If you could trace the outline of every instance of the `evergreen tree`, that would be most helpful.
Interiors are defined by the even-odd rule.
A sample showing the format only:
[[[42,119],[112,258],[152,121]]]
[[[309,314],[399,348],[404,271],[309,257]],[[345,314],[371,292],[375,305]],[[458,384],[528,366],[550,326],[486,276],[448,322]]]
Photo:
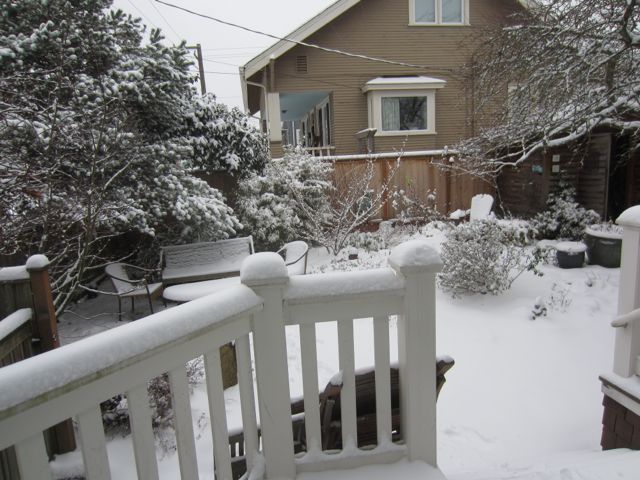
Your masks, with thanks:
[[[259,134],[243,135],[242,150],[235,150],[233,134],[216,141],[202,136],[212,133],[193,124],[194,111],[206,115],[223,109],[211,98],[197,98],[185,44],[167,47],[159,30],[151,30],[148,41],[143,43],[145,28],[140,21],[120,11],[108,11],[112,0],[0,0],[0,211],[4,219],[0,253],[46,253],[52,261],[52,282],[58,310],[63,309],[88,271],[103,268],[113,239],[133,230],[166,242],[220,239],[233,235],[240,225],[220,193],[189,173],[195,167],[203,168],[218,149],[222,159],[239,157],[226,163],[230,170],[261,166],[264,141]],[[215,119],[222,124],[238,121],[238,117],[220,115]],[[250,127],[244,123],[240,127],[226,126],[240,136]],[[248,152],[260,153],[248,158]]]

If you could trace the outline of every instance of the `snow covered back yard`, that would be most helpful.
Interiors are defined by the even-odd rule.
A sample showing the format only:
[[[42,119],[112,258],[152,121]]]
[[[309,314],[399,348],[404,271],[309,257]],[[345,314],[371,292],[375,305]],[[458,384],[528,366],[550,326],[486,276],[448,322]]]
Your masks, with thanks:
[[[602,411],[599,374],[611,370],[614,336],[610,323],[616,312],[619,270],[593,266],[567,271],[546,263],[541,268],[543,277],[526,272],[517,279],[511,289],[499,295],[469,295],[456,298],[439,290],[437,297],[437,353],[451,355],[456,362],[438,399],[438,459],[440,468],[449,479],[512,478],[516,473],[537,472],[543,462],[599,450]],[[64,344],[119,325],[116,319],[117,306],[114,297],[100,296],[73,306],[60,320],[60,338]],[[310,271],[315,272],[337,269],[371,268],[385,263],[389,249],[370,252],[359,249],[359,260],[334,259],[321,249],[312,249],[310,257]],[[317,326],[319,382],[320,390],[338,370],[336,326],[333,321]],[[191,400],[197,445],[200,461],[210,457],[212,443],[204,385],[200,382],[194,386]],[[136,478],[130,436],[113,435],[108,446],[113,479]],[[356,368],[365,368],[373,363],[373,332],[370,318],[355,322]],[[157,450],[161,479],[178,478],[178,459],[171,431],[157,437]],[[301,397],[302,390],[298,329],[289,327],[287,341],[292,396]],[[444,234],[436,228],[423,228],[417,231],[392,234],[389,243],[394,244],[412,237],[424,238],[439,249]],[[80,473],[81,459],[77,452],[57,458],[53,465],[58,478]],[[240,421],[238,386],[225,390],[230,428],[239,427]],[[125,316],[126,321],[147,313],[146,306],[140,301],[139,311]],[[212,465],[200,463],[200,472],[212,472]],[[392,362],[397,356],[397,349],[391,352]]]

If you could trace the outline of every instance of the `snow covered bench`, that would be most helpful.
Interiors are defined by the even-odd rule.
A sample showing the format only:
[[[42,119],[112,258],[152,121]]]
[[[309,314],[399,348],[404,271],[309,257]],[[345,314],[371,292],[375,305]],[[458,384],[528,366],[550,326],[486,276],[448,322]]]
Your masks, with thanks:
[[[191,282],[196,282],[239,275],[240,267],[244,259],[254,253],[253,238],[249,236],[212,242],[205,242],[173,246],[162,247],[162,278],[163,284],[167,285]]]
[[[181,303],[188,302],[223,289],[231,287],[240,284],[240,276],[236,275],[228,277],[196,282],[173,285],[166,288],[163,293],[164,299],[173,302]],[[284,245],[277,253],[280,253],[284,258],[289,275],[301,275],[306,274],[308,250],[308,244],[303,241],[294,241]]]

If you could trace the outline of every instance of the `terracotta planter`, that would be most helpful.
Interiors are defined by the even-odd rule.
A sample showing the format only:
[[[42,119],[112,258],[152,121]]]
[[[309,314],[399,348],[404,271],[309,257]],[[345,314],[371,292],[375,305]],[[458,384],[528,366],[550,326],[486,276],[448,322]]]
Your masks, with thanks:
[[[567,269],[572,268],[582,268],[585,260],[585,252],[587,248],[582,242],[563,242],[556,245],[556,256],[559,267]]]
[[[609,268],[616,268],[620,267],[621,256],[622,234],[616,229],[599,229],[593,226],[585,229],[585,242],[587,246],[587,255],[589,264],[598,265]]]

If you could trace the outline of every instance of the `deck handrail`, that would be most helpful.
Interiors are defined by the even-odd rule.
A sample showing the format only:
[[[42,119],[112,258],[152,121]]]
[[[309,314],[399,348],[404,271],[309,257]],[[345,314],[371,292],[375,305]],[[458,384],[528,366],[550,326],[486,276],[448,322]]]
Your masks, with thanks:
[[[217,479],[232,479],[232,475],[218,347],[235,340],[247,469],[265,470],[265,478],[294,478],[298,472],[350,467],[405,458],[436,464],[435,401],[435,278],[441,260],[426,243],[413,241],[396,247],[389,258],[390,267],[369,271],[289,277],[283,259],[275,253],[254,254],[242,264],[242,284],[152,315],[0,370],[0,450],[15,445],[22,477],[36,480],[50,475],[41,431],[71,416],[77,419],[86,474],[89,478],[111,479],[99,404],[123,391],[127,397],[138,478],[158,478],[147,394],[147,381],[168,371],[172,395],[181,478],[198,478],[198,473],[185,362],[204,355]],[[318,385],[315,323],[333,320],[338,322],[338,341],[343,384],[341,398],[343,453],[331,456],[312,447],[319,444]],[[374,337],[378,446],[368,451],[358,449],[355,411],[353,318],[374,317]],[[302,361],[308,453],[300,458],[293,455],[285,325],[299,325]],[[398,315],[399,360],[403,446],[392,445],[389,369],[389,316]],[[258,439],[252,363],[254,357],[260,414],[261,444]]]

